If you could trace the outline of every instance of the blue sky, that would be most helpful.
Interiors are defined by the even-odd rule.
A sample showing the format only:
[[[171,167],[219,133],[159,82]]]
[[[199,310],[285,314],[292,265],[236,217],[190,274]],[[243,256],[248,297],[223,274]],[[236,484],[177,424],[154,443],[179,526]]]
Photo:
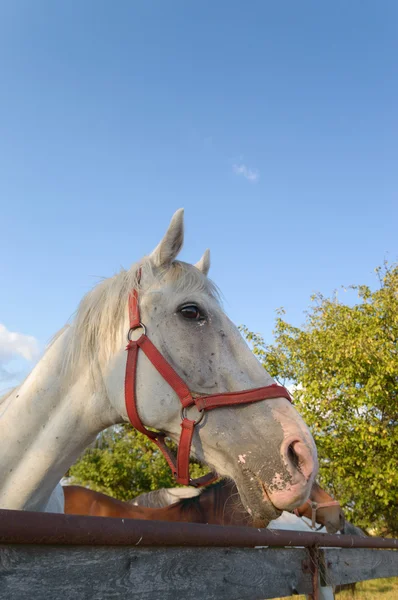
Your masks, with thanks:
[[[376,282],[372,270],[386,258],[397,259],[398,4],[393,1],[278,2],[274,1],[117,1],[54,2],[49,0],[5,0],[0,5],[0,226],[0,324],[0,382],[13,383],[30,365],[24,358],[35,355],[35,340],[40,348],[69,319],[82,295],[99,279],[138,259],[156,245],[176,208],[186,208],[186,243],[181,258],[195,263],[207,246],[213,251],[211,275],[224,293],[227,312],[237,324],[244,323],[271,341],[276,308],[284,305],[289,320],[300,325],[312,291],[328,294],[343,284]],[[18,372],[14,378],[6,375],[5,370]]]

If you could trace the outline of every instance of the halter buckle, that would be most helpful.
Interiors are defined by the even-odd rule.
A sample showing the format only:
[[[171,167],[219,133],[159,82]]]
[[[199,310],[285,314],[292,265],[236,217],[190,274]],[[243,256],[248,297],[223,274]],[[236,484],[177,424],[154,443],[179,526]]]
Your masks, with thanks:
[[[133,327],[130,328],[128,332],[127,337],[128,342],[134,341],[138,340],[141,335],[146,335],[146,328],[144,324],[140,322],[137,326]],[[136,338],[132,338],[132,335],[140,329],[142,329],[142,333],[139,334]]]
[[[194,423],[195,426],[199,424],[202,420],[204,417],[205,412],[203,409],[199,411],[199,417]],[[187,418],[187,409],[186,407],[182,407],[181,410],[181,420],[183,420]]]

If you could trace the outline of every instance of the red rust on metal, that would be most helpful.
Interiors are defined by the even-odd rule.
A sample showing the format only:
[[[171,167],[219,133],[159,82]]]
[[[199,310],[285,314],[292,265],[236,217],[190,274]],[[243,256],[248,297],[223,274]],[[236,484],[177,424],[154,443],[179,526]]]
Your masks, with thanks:
[[[5,544],[87,545],[132,546],[174,546],[255,547],[261,546],[284,547],[288,546],[323,547],[382,548],[398,549],[398,539],[351,536],[262,529],[247,527],[233,527],[187,523],[176,523],[115,518],[91,517],[10,510],[1,509],[0,514],[0,543]]]
[[[320,579],[319,575],[320,551],[317,547],[311,547],[307,549],[310,559],[310,567],[312,583],[312,594],[308,595],[310,600],[320,600]]]

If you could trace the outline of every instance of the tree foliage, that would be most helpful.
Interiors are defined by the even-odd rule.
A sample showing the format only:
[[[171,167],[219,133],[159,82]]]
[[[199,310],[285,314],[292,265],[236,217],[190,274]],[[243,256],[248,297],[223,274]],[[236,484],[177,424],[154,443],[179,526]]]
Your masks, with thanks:
[[[93,447],[88,448],[75,464],[69,470],[70,483],[84,486],[94,490],[99,491],[122,500],[129,500],[142,493],[165,487],[173,487],[177,485],[166,461],[156,446],[145,436],[127,424],[109,428],[99,435]],[[193,478],[203,475],[207,470],[192,460],[191,469],[191,474]],[[176,447],[170,442],[170,446]]]
[[[364,285],[350,287],[357,293],[358,300],[352,305],[340,301],[337,294],[330,298],[314,294],[304,327],[294,327],[285,320],[282,310],[276,320],[275,343],[267,345],[262,338],[243,327],[243,332],[267,371],[281,382],[295,384],[294,399],[295,405],[311,429],[316,442],[320,459],[320,480],[343,504],[353,520],[360,526],[375,529],[380,533],[398,535],[398,304],[398,265],[388,266],[376,269],[379,282],[378,289],[373,290]]]

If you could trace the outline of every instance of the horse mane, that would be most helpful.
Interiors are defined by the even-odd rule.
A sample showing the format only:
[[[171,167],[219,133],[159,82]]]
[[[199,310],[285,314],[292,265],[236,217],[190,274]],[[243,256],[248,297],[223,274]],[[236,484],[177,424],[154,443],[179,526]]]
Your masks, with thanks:
[[[199,508],[202,494],[213,493],[213,503],[216,511],[219,508],[220,496],[217,492],[226,485],[226,480],[219,481],[200,489],[190,488],[163,488],[142,494],[128,502],[133,505],[154,508],[162,508],[178,502],[182,512],[188,511],[193,507]]]
[[[211,494],[211,509],[215,517],[220,516],[224,521],[225,511],[227,504],[236,494],[231,493],[230,486],[233,482],[228,479],[221,479],[221,480],[206,487],[197,495],[195,496],[182,499],[179,503],[179,507],[182,514],[194,510],[201,515],[203,522],[206,522],[206,509],[202,501],[204,493],[207,496]],[[251,519],[251,518],[239,501],[234,500],[232,506],[228,509],[234,513],[237,511],[244,515],[245,519],[248,523]],[[223,491],[228,493],[227,498],[223,492]]]
[[[196,268],[189,264],[179,261],[175,261],[167,268],[155,270],[150,259],[146,257],[128,270],[123,269],[112,277],[104,279],[83,297],[74,316],[73,320],[68,327],[69,332],[64,350],[63,374],[83,368],[92,363],[95,357],[101,362],[109,359],[114,352],[124,344],[126,332],[122,325],[127,324],[128,306],[128,300],[132,291],[141,289],[138,273],[139,268],[146,287],[166,275],[177,292],[201,292],[205,291],[213,297],[216,301],[220,302],[220,294],[215,284]],[[54,336],[52,343],[64,332],[65,328]]]
[[[188,497],[182,498],[179,503],[181,508],[181,512],[187,511],[193,507],[199,506],[201,501],[201,496],[204,494],[208,494],[212,493],[213,497],[213,504],[216,511],[219,507],[219,495],[217,492],[225,486],[227,480],[220,480],[200,490],[198,494]]]

